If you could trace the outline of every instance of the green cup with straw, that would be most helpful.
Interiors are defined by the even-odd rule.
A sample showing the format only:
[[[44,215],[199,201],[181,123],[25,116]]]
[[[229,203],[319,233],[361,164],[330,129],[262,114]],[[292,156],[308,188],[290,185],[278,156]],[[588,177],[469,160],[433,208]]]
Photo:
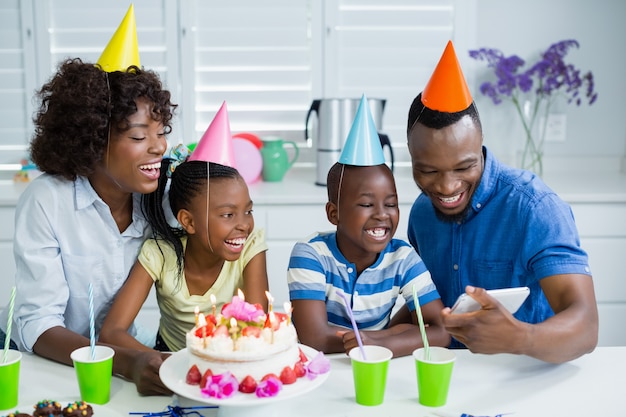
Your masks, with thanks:
[[[419,403],[426,406],[435,407],[446,405],[453,367],[456,357],[454,352],[444,347],[430,347],[428,342],[423,318],[415,287],[413,285],[413,297],[420,330],[423,342],[423,348],[416,349],[413,353],[413,357],[415,361],[417,379]]]
[[[15,350],[10,350],[11,329],[12,325],[15,295],[15,287],[13,287],[11,292],[8,309],[8,319],[6,337],[2,354],[0,358],[0,410],[6,410],[17,406],[18,402],[18,394],[20,366],[22,356],[20,352]]]

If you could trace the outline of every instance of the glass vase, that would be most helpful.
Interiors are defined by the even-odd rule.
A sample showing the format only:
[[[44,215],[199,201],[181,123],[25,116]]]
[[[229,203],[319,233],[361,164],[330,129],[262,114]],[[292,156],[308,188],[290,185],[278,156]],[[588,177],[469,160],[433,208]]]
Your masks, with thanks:
[[[545,123],[546,117],[539,117],[542,102],[538,100],[534,101],[526,100],[523,104],[522,108],[520,112],[521,116],[524,133],[524,143],[521,156],[520,168],[528,170],[533,172],[539,176],[543,176],[543,155],[544,151],[543,147],[544,143]]]

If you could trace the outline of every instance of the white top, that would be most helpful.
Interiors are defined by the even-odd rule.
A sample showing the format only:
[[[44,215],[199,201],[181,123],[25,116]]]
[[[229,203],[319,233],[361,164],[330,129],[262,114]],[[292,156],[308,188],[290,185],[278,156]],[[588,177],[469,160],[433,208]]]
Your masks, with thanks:
[[[141,245],[149,233],[149,228],[140,211],[140,195],[135,195],[132,224],[121,234],[108,207],[97,194],[87,179],[80,176],[75,182],[45,174],[32,182],[21,195],[16,208],[14,246],[16,266],[16,293],[12,338],[21,349],[30,351],[41,334],[52,327],[61,326],[89,338],[88,301],[88,284],[92,281],[96,329],[100,327],[115,295],[126,279],[130,270],[136,259]],[[4,309],[0,319],[0,326],[6,331],[8,309]]]

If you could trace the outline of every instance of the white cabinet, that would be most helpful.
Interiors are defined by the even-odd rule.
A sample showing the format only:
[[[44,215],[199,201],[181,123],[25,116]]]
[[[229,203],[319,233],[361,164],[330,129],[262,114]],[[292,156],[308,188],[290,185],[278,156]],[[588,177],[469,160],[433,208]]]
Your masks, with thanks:
[[[286,274],[291,250],[296,242],[305,238],[316,231],[322,231],[331,230],[333,226],[326,218],[324,204],[309,203],[305,204],[282,205],[278,206],[264,205],[255,206],[255,220],[258,224],[258,214],[263,213],[266,231],[266,238],[269,249],[267,253],[267,265],[270,291],[275,300],[275,305],[281,309],[283,302],[289,300]],[[261,211],[256,207],[262,207]]]
[[[583,203],[576,203],[571,205],[577,222],[581,239],[581,246],[588,252],[590,265],[592,271],[599,314],[599,339],[601,345],[626,345],[626,330],[623,325],[623,321],[626,316],[626,282],[621,261],[626,255],[626,203],[587,204]]]

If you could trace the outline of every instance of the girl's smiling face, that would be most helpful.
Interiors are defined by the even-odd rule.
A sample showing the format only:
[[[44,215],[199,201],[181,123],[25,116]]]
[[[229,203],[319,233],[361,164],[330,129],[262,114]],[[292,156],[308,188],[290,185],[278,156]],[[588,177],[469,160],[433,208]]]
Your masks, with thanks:
[[[211,178],[209,186],[208,235],[209,242],[207,245],[207,227],[206,192],[199,193],[192,201],[192,206],[190,210],[194,220],[194,232],[213,254],[228,261],[233,261],[238,259],[248,236],[254,228],[254,220],[252,212],[253,204],[245,181],[241,178]]]

